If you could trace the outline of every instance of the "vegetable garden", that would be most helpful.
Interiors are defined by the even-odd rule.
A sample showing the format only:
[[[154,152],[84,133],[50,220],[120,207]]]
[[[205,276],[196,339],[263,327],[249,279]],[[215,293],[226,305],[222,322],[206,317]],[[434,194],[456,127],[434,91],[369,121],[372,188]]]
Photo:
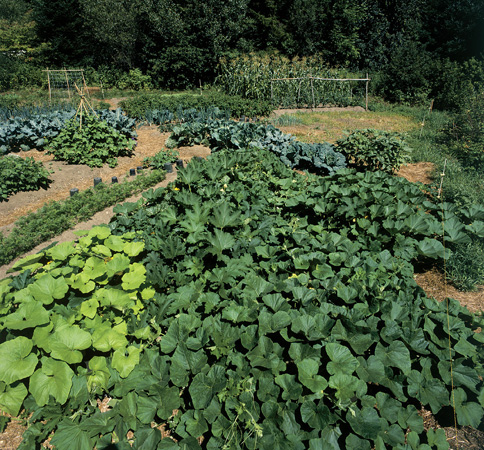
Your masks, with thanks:
[[[138,202],[118,205],[111,223],[79,234],[79,240],[50,247],[15,264],[21,275],[0,281],[0,408],[9,414],[32,413],[20,449],[38,448],[47,438],[56,449],[164,449],[362,449],[441,450],[449,448],[443,428],[426,430],[419,412],[423,405],[442,423],[461,426],[480,427],[484,416],[483,319],[451,300],[441,303],[427,297],[414,281],[415,267],[449,256],[455,247],[471,239],[484,237],[484,206],[461,207],[437,200],[423,186],[392,176],[409,152],[398,136],[369,130],[351,134],[334,145],[301,143],[270,125],[230,121],[219,112],[183,113],[174,124],[175,111],[159,112],[150,115],[162,130],[172,130],[167,146],[208,144],[213,154],[205,160],[193,159],[166,188],[147,191]],[[109,410],[101,413],[96,401],[109,397]]]

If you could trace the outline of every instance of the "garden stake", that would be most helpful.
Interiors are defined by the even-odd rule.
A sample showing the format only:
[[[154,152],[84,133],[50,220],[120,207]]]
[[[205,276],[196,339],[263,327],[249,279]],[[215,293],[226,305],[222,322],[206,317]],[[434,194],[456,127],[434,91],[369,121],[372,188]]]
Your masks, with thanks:
[[[442,227],[443,260],[444,266],[444,292],[446,300],[446,309],[448,332],[449,354],[450,374],[452,403],[454,423],[456,449],[459,449],[457,424],[455,399],[454,384],[453,368],[452,347],[450,329],[449,298],[447,294],[447,279],[446,262],[445,231],[445,223],[443,202],[443,198],[441,198],[443,183],[443,179],[445,175],[445,170],[447,159],[444,162],[444,167],[441,176],[440,186],[439,188],[438,197],[441,201]]]
[[[443,184],[443,179],[445,175],[445,171],[447,160],[446,158],[444,162],[444,167],[442,172],[441,175],[441,179],[437,198],[441,199],[441,195]]]

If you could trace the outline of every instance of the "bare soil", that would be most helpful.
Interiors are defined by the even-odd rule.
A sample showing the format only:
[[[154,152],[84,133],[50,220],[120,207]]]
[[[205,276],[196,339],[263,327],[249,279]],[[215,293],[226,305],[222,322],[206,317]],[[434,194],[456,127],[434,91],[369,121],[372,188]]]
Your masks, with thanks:
[[[108,183],[114,175],[121,181],[129,174],[129,169],[141,166],[144,158],[155,154],[162,149],[169,134],[159,132],[156,126],[143,126],[138,131],[138,144],[132,157],[119,158],[118,166],[112,169],[107,166],[95,169],[84,166],[76,166],[54,161],[52,157],[36,150],[19,153],[20,157],[32,156],[36,161],[41,161],[48,170],[52,171],[53,182],[48,190],[20,193],[12,196],[8,202],[0,203],[0,231],[8,234],[16,220],[27,213],[38,210],[45,202],[66,199],[70,194],[70,189],[77,188],[81,191],[93,185],[93,179],[98,176]],[[448,283],[443,275],[433,269],[424,273],[415,274],[415,279],[428,295],[442,301],[449,297],[456,299],[472,311],[478,313],[484,311],[484,287],[480,286],[476,292],[460,292]],[[454,428],[447,428],[446,433],[452,449],[470,450],[484,448],[484,433],[468,428],[459,430],[457,436]],[[73,231],[89,229],[93,226],[109,222],[113,214],[112,207],[98,213],[89,221],[81,224],[32,250],[29,254],[35,253],[53,242],[62,242],[76,239]],[[26,428],[20,419],[12,419],[4,432],[0,434],[0,450],[16,450],[21,441],[21,434]],[[434,168],[431,163],[408,164],[401,169],[397,175],[405,177],[410,181],[428,184],[432,182],[431,175]],[[179,148],[180,158],[186,163],[194,156],[206,157],[211,153],[208,148],[201,146]],[[433,418],[427,411],[421,410],[427,427],[438,427]],[[165,186],[176,178],[176,172],[167,175],[167,178],[157,186]],[[7,271],[15,262],[0,268],[0,280],[8,275]],[[115,109],[121,99],[103,100],[109,102]],[[275,115],[290,114],[293,110],[278,110]],[[332,108],[319,108],[317,112],[330,112]],[[358,107],[345,109],[361,112],[365,110]],[[125,201],[136,201],[139,195]],[[308,108],[308,112],[316,111]]]

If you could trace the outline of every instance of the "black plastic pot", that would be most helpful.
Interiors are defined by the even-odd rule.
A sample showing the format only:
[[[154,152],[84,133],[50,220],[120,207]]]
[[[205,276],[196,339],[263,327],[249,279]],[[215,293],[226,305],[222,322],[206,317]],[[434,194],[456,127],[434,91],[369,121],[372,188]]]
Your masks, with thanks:
[[[102,182],[102,179],[98,177],[97,177],[95,178],[94,179],[94,186],[96,186]]]
[[[165,163],[164,165],[164,169],[167,173],[171,173],[173,172],[173,168],[171,163]]]
[[[130,168],[130,176],[134,176],[136,175],[136,171],[133,167],[131,170]]]
[[[176,164],[177,168],[182,168],[184,167],[183,162],[183,160],[179,159],[177,161],[176,159]]]
[[[112,179],[112,183],[118,183],[118,178],[115,176],[113,176]]]
[[[70,189],[70,195],[71,197],[79,193],[79,189],[77,188],[72,188],[74,189]]]

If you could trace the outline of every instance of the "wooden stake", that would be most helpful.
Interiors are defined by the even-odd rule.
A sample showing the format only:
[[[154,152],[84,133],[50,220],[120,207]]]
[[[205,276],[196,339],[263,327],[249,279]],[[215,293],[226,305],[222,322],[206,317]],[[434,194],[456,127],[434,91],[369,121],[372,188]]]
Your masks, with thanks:
[[[368,95],[369,77],[367,72],[366,77],[366,85],[365,102],[365,110],[368,111]]]

